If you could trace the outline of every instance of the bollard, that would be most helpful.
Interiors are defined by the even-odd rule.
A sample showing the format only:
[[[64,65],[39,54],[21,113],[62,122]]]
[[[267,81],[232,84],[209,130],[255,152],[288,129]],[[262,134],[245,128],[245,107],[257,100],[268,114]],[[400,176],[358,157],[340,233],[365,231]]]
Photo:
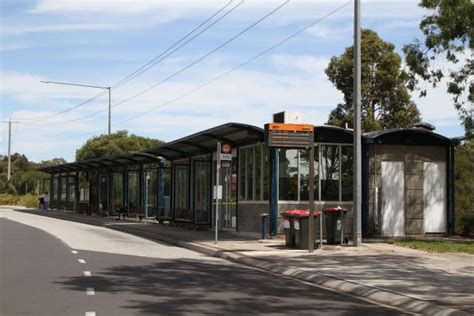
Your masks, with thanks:
[[[262,233],[261,238],[262,240],[265,239],[266,233],[266,222],[268,215],[267,213],[262,213],[261,216],[261,226],[262,224],[261,231]]]

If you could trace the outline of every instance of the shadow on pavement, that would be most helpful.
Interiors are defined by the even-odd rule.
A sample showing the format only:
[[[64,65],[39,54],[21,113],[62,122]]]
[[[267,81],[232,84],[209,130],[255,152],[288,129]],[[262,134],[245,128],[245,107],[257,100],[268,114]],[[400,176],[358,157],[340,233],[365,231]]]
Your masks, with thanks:
[[[94,287],[97,297],[112,296],[111,302],[136,313],[176,315],[187,314],[234,314],[238,313],[253,314],[303,314],[386,315],[399,315],[400,312],[368,303],[363,301],[284,278],[223,261],[199,260],[186,259],[177,260],[146,259],[126,256],[88,252],[84,256],[95,258],[87,260],[93,265],[103,265],[90,277],[65,278],[57,283],[70,290],[83,291],[87,287]],[[117,263],[107,267],[106,262]]]

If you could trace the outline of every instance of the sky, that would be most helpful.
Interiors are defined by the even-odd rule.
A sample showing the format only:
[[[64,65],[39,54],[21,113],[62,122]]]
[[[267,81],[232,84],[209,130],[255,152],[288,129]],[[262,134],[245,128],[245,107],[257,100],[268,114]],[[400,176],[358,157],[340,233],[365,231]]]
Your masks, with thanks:
[[[74,162],[75,151],[91,137],[107,133],[107,90],[47,84],[40,81],[55,81],[114,87],[112,91],[112,131],[125,130],[138,135],[169,141],[227,122],[237,122],[262,126],[271,120],[272,114],[280,111],[301,112],[306,123],[323,124],[334,107],[342,101],[342,95],[327,78],[324,71],[331,57],[340,55],[353,42],[353,3],[344,1],[260,0],[202,0],[198,1],[162,0],[1,0],[0,97],[2,121],[11,119],[20,123],[12,124],[12,151],[24,154],[34,162],[60,157]],[[418,27],[422,17],[430,13],[417,6],[417,1],[362,1],[361,26],[377,32],[383,40],[393,43],[400,55],[403,45],[423,36]],[[436,126],[438,133],[450,137],[463,135],[463,130],[443,81],[437,88],[428,87],[428,96],[420,99],[415,92],[411,97],[419,107],[423,120]],[[158,56],[156,65],[122,85],[116,84]],[[7,124],[2,124],[1,154],[7,153]],[[437,60],[437,66],[446,69],[445,61]],[[281,42],[297,32],[291,39]],[[186,35],[200,25],[192,34]]]

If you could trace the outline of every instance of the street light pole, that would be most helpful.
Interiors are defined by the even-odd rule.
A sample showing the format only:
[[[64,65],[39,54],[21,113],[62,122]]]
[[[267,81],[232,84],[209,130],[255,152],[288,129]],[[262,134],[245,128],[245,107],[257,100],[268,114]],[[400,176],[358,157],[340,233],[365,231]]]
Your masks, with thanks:
[[[354,109],[353,126],[354,130],[353,132],[354,144],[353,153],[354,157],[353,162],[353,215],[353,246],[360,246],[362,242],[362,222],[362,215],[361,217],[362,209],[361,178],[362,177],[361,166],[361,84],[361,41],[360,18],[360,0],[355,0],[354,5],[354,86],[353,97]]]
[[[90,85],[74,83],[63,82],[51,81],[41,81],[42,83],[51,84],[74,86],[92,88],[99,89],[108,90],[108,135],[112,134],[111,133],[111,87],[109,86],[104,86]]]

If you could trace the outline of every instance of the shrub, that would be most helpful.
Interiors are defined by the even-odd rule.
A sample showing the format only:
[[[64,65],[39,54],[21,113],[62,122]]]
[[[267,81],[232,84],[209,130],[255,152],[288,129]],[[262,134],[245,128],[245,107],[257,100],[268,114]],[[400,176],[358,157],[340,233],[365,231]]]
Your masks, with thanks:
[[[38,206],[38,199],[35,195],[31,194],[24,195],[2,194],[0,194],[0,205],[12,205],[29,207],[33,208]]]

